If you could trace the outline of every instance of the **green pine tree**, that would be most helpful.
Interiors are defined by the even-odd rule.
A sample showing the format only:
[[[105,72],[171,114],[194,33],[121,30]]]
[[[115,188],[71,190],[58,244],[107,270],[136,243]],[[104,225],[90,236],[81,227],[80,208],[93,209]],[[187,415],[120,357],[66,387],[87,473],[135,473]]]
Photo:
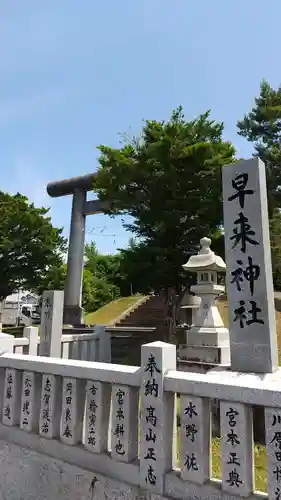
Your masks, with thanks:
[[[270,219],[274,212],[275,208],[281,208],[281,112],[281,86],[275,91],[268,82],[262,81],[260,88],[260,95],[255,100],[255,104],[252,110],[240,121],[237,124],[239,131],[238,133],[249,141],[253,143],[255,154],[263,160],[266,167],[269,213]]]

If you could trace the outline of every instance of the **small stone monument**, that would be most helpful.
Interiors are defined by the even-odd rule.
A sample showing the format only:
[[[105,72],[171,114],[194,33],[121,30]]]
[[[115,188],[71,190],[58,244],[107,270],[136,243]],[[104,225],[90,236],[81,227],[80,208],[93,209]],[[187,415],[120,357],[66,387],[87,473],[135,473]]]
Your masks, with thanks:
[[[40,330],[40,338],[39,355],[42,356],[61,357],[61,340],[62,330],[63,308],[64,291],[54,291],[49,290],[44,292],[43,295]]]
[[[195,317],[195,321],[191,328],[186,333],[186,346],[179,348],[179,354],[180,359],[215,365],[222,364],[230,364],[229,330],[225,328],[217,306],[215,302],[216,297],[224,292],[225,288],[217,283],[217,276],[218,272],[225,272],[226,266],[222,258],[218,256],[210,249],[211,241],[208,237],[200,239],[201,248],[198,254],[190,257],[188,261],[183,267],[186,271],[197,272],[197,284],[191,287],[191,291],[201,297],[201,302],[199,308]]]

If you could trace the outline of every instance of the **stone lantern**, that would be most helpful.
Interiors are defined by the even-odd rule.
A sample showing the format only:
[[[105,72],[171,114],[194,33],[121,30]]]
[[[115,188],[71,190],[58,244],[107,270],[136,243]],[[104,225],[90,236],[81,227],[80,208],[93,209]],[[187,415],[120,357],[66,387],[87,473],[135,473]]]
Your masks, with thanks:
[[[226,266],[222,258],[218,256],[210,249],[211,241],[208,237],[200,239],[201,248],[197,255],[191,256],[187,263],[183,267],[186,271],[197,272],[197,284],[191,287],[191,291],[201,298],[201,303],[196,313],[194,323],[189,330],[186,331],[186,346],[182,346],[179,350],[179,355],[180,359],[216,365],[221,364],[230,364],[229,330],[225,328],[215,300],[218,296],[224,292],[225,287],[218,284],[217,276],[219,272],[226,272]]]

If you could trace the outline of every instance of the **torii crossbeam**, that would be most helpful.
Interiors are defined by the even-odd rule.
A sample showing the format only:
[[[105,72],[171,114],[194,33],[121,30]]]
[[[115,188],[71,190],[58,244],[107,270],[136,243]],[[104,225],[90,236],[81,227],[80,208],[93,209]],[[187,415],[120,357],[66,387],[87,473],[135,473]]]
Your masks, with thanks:
[[[85,232],[85,220],[87,215],[101,213],[110,206],[108,202],[101,202],[98,200],[87,200],[87,192],[92,190],[93,183],[96,173],[86,175],[49,183],[47,186],[47,193],[52,197],[59,197],[69,195],[73,195],[69,242],[68,250],[67,269],[67,276],[64,297],[64,324],[79,325],[83,324],[82,293],[82,285],[84,258]]]

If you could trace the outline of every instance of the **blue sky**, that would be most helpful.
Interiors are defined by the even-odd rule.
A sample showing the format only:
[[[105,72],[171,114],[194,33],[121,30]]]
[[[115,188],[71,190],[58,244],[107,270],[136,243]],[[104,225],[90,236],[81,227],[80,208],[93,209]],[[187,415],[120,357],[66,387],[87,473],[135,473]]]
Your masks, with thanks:
[[[241,156],[250,157],[252,150],[251,145],[237,136],[236,123],[250,108],[259,90],[260,81],[265,77],[275,88],[281,83],[280,54],[280,30],[281,0],[118,0],[49,0],[45,2],[34,0],[2,0],[0,4],[0,126],[1,190],[24,193],[37,205],[50,206],[54,225],[65,227],[65,236],[69,234],[71,198],[50,199],[46,193],[46,184],[50,181],[93,172],[97,167],[97,145],[104,144],[117,147],[120,139],[118,133],[129,131],[136,134],[140,131],[143,119],[167,119],[176,106],[183,105],[186,117],[190,119],[211,108],[213,118],[225,122],[225,137],[233,142]],[[95,240],[100,251],[108,253],[126,245],[129,236],[122,227],[121,220],[113,220],[103,215],[87,217],[87,240]]]

